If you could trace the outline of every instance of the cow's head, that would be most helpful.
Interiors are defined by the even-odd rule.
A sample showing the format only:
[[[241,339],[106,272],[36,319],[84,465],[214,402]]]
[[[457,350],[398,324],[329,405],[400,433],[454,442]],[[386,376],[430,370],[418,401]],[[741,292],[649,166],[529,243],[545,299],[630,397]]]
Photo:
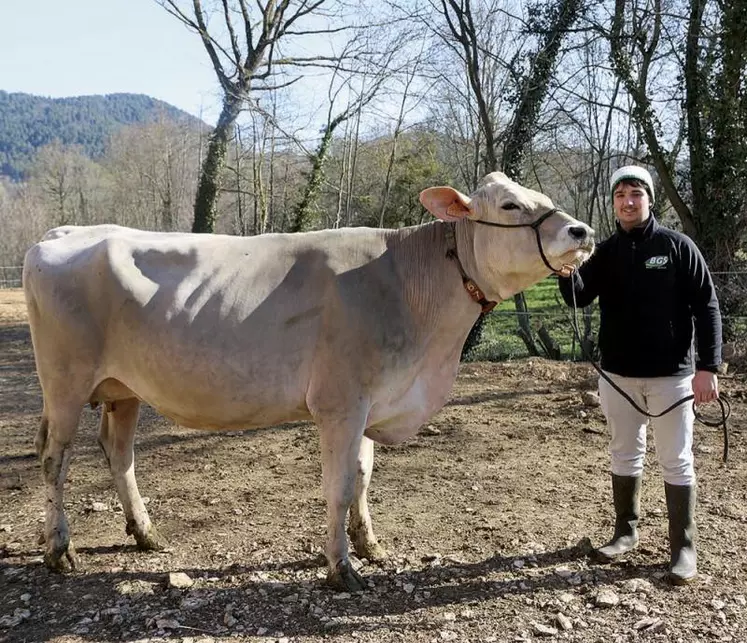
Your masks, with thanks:
[[[555,207],[548,196],[523,187],[500,172],[494,172],[483,178],[477,189],[470,197],[450,187],[434,187],[423,190],[420,195],[421,203],[435,216],[443,220],[458,222],[456,234],[459,255],[466,271],[480,286],[490,299],[505,299],[544,278],[553,270],[565,275],[589,258],[593,250],[594,232],[590,227]]]

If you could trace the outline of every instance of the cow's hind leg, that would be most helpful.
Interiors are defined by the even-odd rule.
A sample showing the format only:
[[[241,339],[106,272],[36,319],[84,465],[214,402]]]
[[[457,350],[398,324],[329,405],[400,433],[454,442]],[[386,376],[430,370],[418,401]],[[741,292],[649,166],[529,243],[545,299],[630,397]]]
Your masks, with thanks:
[[[362,421],[358,422],[343,421],[337,422],[316,420],[320,430],[320,438],[322,457],[323,486],[327,511],[327,532],[326,555],[328,563],[328,581],[332,586],[351,591],[357,591],[367,588],[365,582],[352,566],[348,553],[348,540],[345,530],[345,522],[354,494],[358,458],[362,436]]]
[[[152,524],[138,489],[134,469],[134,436],[139,416],[140,402],[135,397],[106,403],[100,422],[99,443],[107,460],[125,514],[127,534],[133,535],[139,548],[143,550],[159,550],[164,548],[165,543]]]
[[[55,571],[66,572],[76,568],[77,562],[76,553],[70,538],[69,526],[64,507],[64,486],[72,452],[72,445],[82,410],[82,405],[49,406],[45,404],[41,425],[36,437],[35,444],[40,460],[45,487],[45,524],[44,535],[45,547],[44,562],[47,567]]]
[[[364,436],[362,439],[357,464],[357,472],[354,497],[350,509],[350,516],[348,528],[348,533],[358,556],[373,561],[379,561],[386,558],[386,551],[378,542],[372,528],[371,518],[369,512],[367,498],[367,491],[371,479],[374,456],[374,444],[372,440]]]

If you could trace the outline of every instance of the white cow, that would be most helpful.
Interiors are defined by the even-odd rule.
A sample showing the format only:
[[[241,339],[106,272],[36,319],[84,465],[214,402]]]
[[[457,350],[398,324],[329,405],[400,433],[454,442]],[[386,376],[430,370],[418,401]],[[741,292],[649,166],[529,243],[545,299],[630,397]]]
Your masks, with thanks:
[[[103,403],[99,440],[108,461],[127,521],[127,531],[142,549],[158,549],[163,544],[146,511],[135,480],[133,445],[140,404],[145,402],[183,426],[207,429],[242,429],[312,419],[320,430],[324,491],[327,507],[327,555],[330,582],[354,591],[365,585],[349,562],[345,522],[350,511],[348,531],[357,555],[373,560],[385,555],[372,530],[366,497],[373,463],[373,441],[393,445],[409,438],[446,403],[456,376],[463,342],[487,301],[502,301],[549,275],[548,264],[566,272],[589,257],[593,246],[593,230],[555,208],[549,198],[494,173],[486,177],[471,198],[449,187],[430,187],[419,195],[424,206],[442,221],[396,230],[359,228],[251,237],[145,232],[112,225],[56,228],[26,253],[23,278],[37,368],[45,405],[36,442],[46,487],[45,564],[61,571],[76,565],[63,504],[63,488],[79,418],[84,405]],[[508,229],[477,225],[477,221],[521,226]]]

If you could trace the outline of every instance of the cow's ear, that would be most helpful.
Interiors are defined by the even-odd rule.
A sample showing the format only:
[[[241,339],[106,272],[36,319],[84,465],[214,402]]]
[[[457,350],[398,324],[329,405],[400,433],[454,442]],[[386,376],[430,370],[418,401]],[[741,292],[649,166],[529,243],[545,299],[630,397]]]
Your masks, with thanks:
[[[421,204],[432,214],[438,218],[447,221],[455,221],[472,215],[471,205],[472,201],[469,197],[450,187],[444,186],[427,188],[421,192],[419,196]]]

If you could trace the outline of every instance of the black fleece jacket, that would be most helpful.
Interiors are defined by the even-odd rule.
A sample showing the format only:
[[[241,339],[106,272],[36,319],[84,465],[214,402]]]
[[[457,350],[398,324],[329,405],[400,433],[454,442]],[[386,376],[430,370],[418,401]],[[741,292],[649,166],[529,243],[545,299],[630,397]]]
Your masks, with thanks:
[[[591,259],[582,266],[573,278],[559,278],[560,291],[567,305],[572,306],[574,289],[578,308],[587,306],[599,296],[600,320],[599,344],[602,369],[619,375],[633,377],[656,377],[691,374],[694,368],[715,372],[721,361],[721,316],[711,276],[699,250],[692,240],[683,234],[663,227],[651,216],[644,225],[626,233],[619,225],[614,234],[598,245]],[[693,335],[693,319],[698,350],[698,361],[694,366]]]

